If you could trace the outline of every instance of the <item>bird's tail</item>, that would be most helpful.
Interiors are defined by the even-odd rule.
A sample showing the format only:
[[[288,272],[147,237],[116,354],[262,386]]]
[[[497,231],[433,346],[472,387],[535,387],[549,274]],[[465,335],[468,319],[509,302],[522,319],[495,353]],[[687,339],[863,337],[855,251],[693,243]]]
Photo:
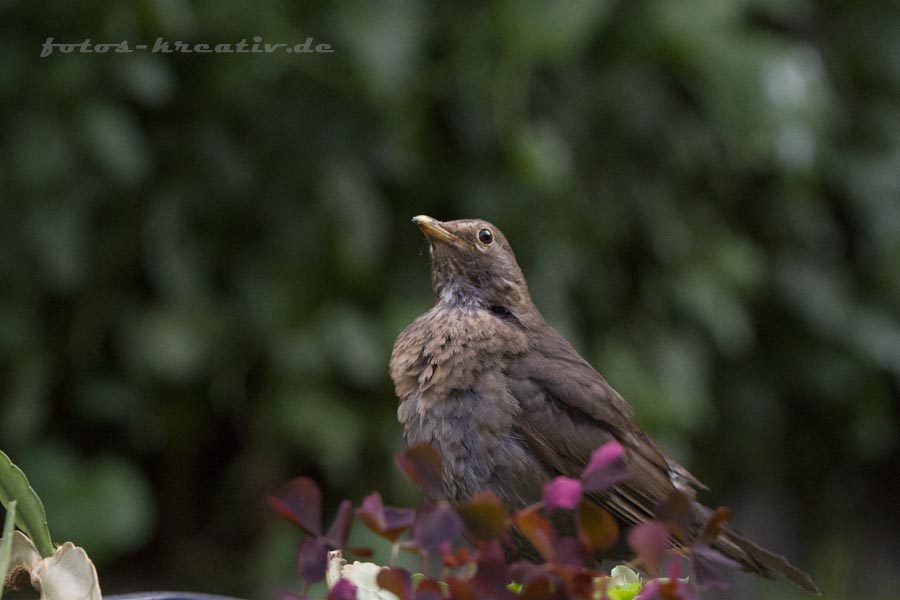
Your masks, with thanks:
[[[820,591],[809,575],[793,565],[785,558],[764,549],[740,535],[732,528],[726,526],[713,543],[713,547],[729,558],[741,564],[744,570],[761,575],[770,579],[785,577],[811,593],[821,595]]]

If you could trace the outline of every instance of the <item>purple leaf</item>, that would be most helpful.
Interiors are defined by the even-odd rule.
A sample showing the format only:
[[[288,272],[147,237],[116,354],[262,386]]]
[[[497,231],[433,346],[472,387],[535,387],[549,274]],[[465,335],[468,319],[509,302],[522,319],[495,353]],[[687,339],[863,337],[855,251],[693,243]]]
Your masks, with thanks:
[[[441,454],[435,447],[428,444],[419,444],[411,447],[403,454],[395,457],[395,461],[398,467],[419,486],[423,489],[428,496],[434,499],[440,499],[444,498],[443,485],[443,464]]]
[[[364,498],[362,506],[357,511],[358,516],[367,527],[380,536],[393,542],[414,523],[415,513],[412,509],[399,509],[391,507],[384,507],[381,497],[377,491]]]
[[[322,497],[318,486],[312,479],[305,477],[299,477],[288,482],[275,494],[269,497],[269,504],[285,518],[299,527],[308,534],[316,536],[321,535],[321,507]]]
[[[665,501],[656,507],[654,512],[656,516],[657,520],[667,523],[674,536],[679,539],[682,543],[687,543],[690,538],[690,534],[693,520],[693,501],[683,493],[674,489]]]
[[[322,538],[316,537],[306,537],[301,545],[297,557],[297,566],[301,577],[309,583],[314,583],[320,581],[325,578],[327,563],[327,548]]]
[[[729,582],[707,561],[699,557],[695,557],[691,564],[691,568],[692,578],[699,590],[704,591],[713,589],[726,590],[730,588]]]
[[[512,593],[506,587],[510,580],[509,573],[509,567],[506,561],[504,550],[499,541],[492,540],[480,545],[477,562],[477,570],[473,580],[476,586],[476,598],[486,597],[503,598],[512,597]]]
[[[668,530],[664,524],[658,521],[648,521],[632,528],[628,533],[628,543],[642,561],[646,569],[652,574],[657,573],[660,560],[668,545]]]
[[[509,580],[524,584],[526,584],[534,578],[541,576],[547,572],[542,565],[539,565],[529,560],[522,560],[514,563],[509,566]]]
[[[437,503],[423,506],[416,515],[413,527],[413,539],[418,547],[427,552],[436,552],[442,544],[448,543],[452,544],[461,534],[463,530],[463,523],[461,518],[448,503],[442,501]]]
[[[340,504],[334,520],[325,537],[327,542],[334,548],[343,548],[346,544],[351,529],[353,518],[353,504],[348,500],[344,500]]]
[[[586,558],[584,548],[577,538],[569,537],[558,537],[554,542],[554,552],[557,563],[570,567],[582,567]]]
[[[356,600],[357,596],[357,586],[348,580],[346,579],[340,579],[337,583],[329,592],[327,596],[327,600]]]
[[[699,543],[691,547],[691,553],[692,557],[701,557],[706,560],[712,562],[725,566],[731,569],[738,570],[742,569],[741,564],[726,556],[719,551],[705,544]]]
[[[596,449],[592,454],[589,462],[582,473],[581,478],[582,486],[585,493],[599,493],[627,479],[628,475],[624,460],[625,450],[617,441],[611,441]]]
[[[545,507],[546,506],[550,509],[574,509],[578,504],[581,498],[582,490],[581,481],[563,476],[558,476],[549,483],[545,485],[543,490]]]

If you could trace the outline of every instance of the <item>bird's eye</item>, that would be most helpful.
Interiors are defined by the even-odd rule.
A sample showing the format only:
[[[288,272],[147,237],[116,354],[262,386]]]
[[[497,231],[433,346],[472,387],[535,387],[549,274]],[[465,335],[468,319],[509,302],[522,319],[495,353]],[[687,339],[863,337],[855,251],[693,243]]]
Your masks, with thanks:
[[[478,231],[478,238],[481,243],[485,245],[491,244],[493,240],[493,235],[490,229],[485,228]]]

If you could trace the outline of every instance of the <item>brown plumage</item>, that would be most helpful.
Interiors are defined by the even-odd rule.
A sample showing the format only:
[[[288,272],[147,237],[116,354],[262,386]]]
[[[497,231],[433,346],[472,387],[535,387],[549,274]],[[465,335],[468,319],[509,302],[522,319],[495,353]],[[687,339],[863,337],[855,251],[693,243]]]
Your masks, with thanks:
[[[577,478],[596,447],[615,439],[624,447],[629,479],[598,500],[625,528],[654,517],[653,509],[677,489],[692,498],[695,526],[705,522],[711,511],[693,499],[702,484],[678,463],[664,455],[634,421],[631,407],[543,318],[531,300],[528,287],[509,244],[499,229],[482,220],[461,220],[442,223],[424,215],[412,219],[429,239],[435,305],[411,324],[397,337],[389,366],[400,402],[398,414],[407,444],[432,443],[440,449],[444,458],[444,488],[450,501],[461,502],[481,490],[493,490],[509,509],[518,509],[541,500],[542,485],[559,474]],[[819,593],[810,577],[783,558],[758,547],[727,526],[713,546],[749,571],[771,578],[783,575],[809,591]]]

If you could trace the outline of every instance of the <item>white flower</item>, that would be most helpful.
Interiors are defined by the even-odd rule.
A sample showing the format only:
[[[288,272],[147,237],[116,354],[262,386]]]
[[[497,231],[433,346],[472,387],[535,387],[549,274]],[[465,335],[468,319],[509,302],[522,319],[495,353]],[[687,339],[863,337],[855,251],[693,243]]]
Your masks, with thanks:
[[[31,540],[19,531],[14,530],[8,572],[3,574],[4,586],[10,587],[14,584],[21,584],[25,575],[29,576],[31,585],[41,594],[41,600],[101,600],[101,596],[96,569],[83,549],[69,542],[59,546],[51,557],[42,558]]]
[[[399,600],[395,594],[379,587],[376,580],[379,573],[383,567],[371,562],[364,563],[357,561],[351,564],[347,564],[340,551],[333,551],[329,553],[328,588],[334,587],[339,579],[347,579],[357,587],[357,600]],[[339,571],[340,577],[335,576]]]

